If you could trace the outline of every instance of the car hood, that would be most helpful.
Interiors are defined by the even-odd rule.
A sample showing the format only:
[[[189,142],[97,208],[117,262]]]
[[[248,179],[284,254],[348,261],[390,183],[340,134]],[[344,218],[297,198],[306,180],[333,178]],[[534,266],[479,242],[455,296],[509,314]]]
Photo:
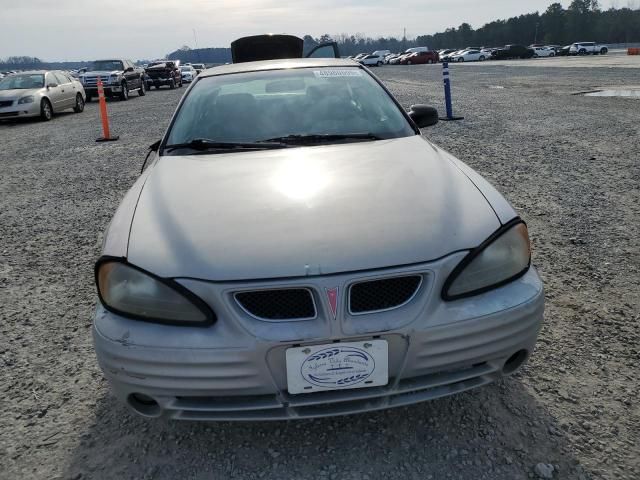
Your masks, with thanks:
[[[89,71],[81,75],[81,77],[84,76],[94,77],[95,76],[101,76],[108,77],[111,75],[118,75],[123,73],[123,71],[121,70],[117,70],[113,71]]]
[[[25,96],[38,94],[42,88],[37,88],[35,89],[20,89],[0,90],[0,100],[12,100],[24,97]]]
[[[163,277],[185,277],[223,281],[305,276],[388,267],[423,262],[477,246],[500,226],[497,216],[482,194],[446,154],[418,135],[393,140],[239,153],[161,157],[154,166],[141,193],[131,226],[127,256],[131,263]]]

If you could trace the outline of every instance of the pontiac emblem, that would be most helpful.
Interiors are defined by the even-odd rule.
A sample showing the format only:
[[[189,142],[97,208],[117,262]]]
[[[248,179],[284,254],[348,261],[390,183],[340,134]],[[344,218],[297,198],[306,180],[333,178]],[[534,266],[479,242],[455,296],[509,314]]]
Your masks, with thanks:
[[[326,289],[326,292],[329,303],[330,309],[334,319],[335,319],[337,315],[338,296],[339,288],[335,287],[331,289]]]

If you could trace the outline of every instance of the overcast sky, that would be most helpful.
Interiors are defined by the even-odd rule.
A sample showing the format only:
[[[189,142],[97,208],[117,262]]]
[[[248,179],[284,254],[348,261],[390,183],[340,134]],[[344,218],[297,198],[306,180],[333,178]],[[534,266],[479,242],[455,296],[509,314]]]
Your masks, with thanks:
[[[401,36],[405,26],[409,37],[432,33],[467,22],[476,28],[492,20],[537,11],[543,12],[553,0],[389,0],[71,0],[0,0],[0,58],[15,55],[35,56],[48,61],[86,60],[117,55],[133,59],[155,59],[184,45],[195,47],[194,28],[199,47],[227,46],[238,37],[261,33],[287,33],[318,36],[322,34],[361,33],[370,36]],[[601,0],[602,7],[627,5],[625,0]],[[571,2],[561,1],[565,7]]]

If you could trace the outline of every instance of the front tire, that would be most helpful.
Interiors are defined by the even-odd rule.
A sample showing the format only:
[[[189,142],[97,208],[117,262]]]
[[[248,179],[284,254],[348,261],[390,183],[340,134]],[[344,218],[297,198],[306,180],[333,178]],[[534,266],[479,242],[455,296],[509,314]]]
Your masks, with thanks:
[[[169,86],[172,90],[176,88],[176,84],[175,79],[172,79]]]
[[[45,98],[41,101],[40,112],[40,117],[42,121],[50,121],[53,117],[53,110],[51,104],[49,100]]]
[[[141,96],[145,96],[146,94],[146,83],[143,81],[141,81],[141,85],[138,91],[138,95]]]
[[[80,93],[79,92],[76,96],[76,103],[74,108],[74,112],[76,113],[80,113],[84,111],[85,103],[84,99]]]
[[[607,48],[603,48],[600,50],[600,54],[602,55],[606,55],[608,53],[608,49]]]
[[[480,56],[479,58],[479,62],[480,60],[481,62],[486,60],[487,59],[483,56]]]
[[[120,100],[123,101],[127,101],[129,97],[129,94],[126,82],[124,82],[121,84],[122,90],[120,94]]]
[[[461,57],[457,59],[457,62],[460,63],[465,61],[463,57]]]

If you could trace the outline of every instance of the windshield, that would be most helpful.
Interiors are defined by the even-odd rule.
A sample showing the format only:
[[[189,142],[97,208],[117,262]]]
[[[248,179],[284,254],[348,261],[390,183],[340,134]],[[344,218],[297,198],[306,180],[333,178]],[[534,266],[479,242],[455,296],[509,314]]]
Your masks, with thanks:
[[[183,67],[185,66],[181,67],[181,71],[185,72],[187,71],[191,71],[191,67]]]
[[[44,87],[44,74],[14,74],[3,78],[5,79],[0,80],[0,90],[23,89],[35,89]]]
[[[290,136],[304,137],[315,136],[318,143],[338,142],[337,136],[352,136],[360,134],[361,138],[394,138],[415,135],[415,131],[390,96],[370,75],[360,68],[345,67],[341,68],[304,68],[213,76],[198,81],[185,99],[168,134],[167,145],[185,144],[198,139],[220,142],[259,142]]]
[[[90,70],[93,71],[115,71],[115,70],[119,71],[124,69],[122,61],[114,60],[103,60],[101,61],[97,61],[93,62]]]

